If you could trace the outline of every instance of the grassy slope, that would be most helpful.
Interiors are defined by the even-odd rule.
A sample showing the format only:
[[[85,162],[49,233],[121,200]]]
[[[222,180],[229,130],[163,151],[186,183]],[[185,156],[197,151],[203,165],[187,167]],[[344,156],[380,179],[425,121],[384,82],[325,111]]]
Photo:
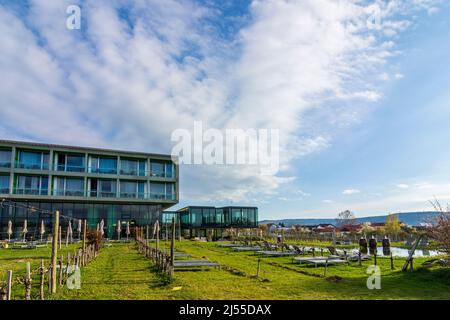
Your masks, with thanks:
[[[200,271],[177,271],[173,283],[165,284],[163,280],[153,272],[151,263],[138,254],[134,244],[115,244],[111,247],[102,249],[100,256],[82,271],[82,290],[62,290],[53,298],[60,299],[433,299],[450,299],[450,270],[443,268],[430,271],[420,270],[410,273],[399,272],[405,259],[395,259],[396,270],[391,271],[389,259],[379,258],[378,263],[382,272],[382,290],[368,290],[366,286],[366,268],[370,263],[365,261],[361,268],[356,262],[349,266],[329,266],[327,276],[338,275],[344,279],[336,283],[312,275],[323,275],[324,267],[317,268],[294,264],[290,257],[262,258],[260,276],[269,281],[261,281],[255,278],[258,257],[252,253],[234,252],[229,249],[217,247],[215,243],[201,243],[185,241],[176,244],[177,250],[192,253],[194,258],[205,258],[218,261],[225,267],[221,270],[207,269]],[[39,256],[49,256],[38,250],[32,251],[18,251],[6,250],[0,251],[0,278],[5,270],[12,267],[17,270],[24,269],[24,264],[15,262],[25,262],[24,254]],[[415,259],[416,267],[426,259]],[[23,289],[16,293],[17,297],[22,296]],[[181,286],[181,291],[172,289]]]

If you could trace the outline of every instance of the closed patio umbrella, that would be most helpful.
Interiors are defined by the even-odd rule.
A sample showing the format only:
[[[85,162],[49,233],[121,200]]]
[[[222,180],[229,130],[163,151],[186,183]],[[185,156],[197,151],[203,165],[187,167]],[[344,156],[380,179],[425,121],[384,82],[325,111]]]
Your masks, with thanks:
[[[11,239],[11,235],[13,234],[12,223],[11,221],[8,221],[8,227],[7,231],[8,237],[8,241],[12,240]]]
[[[27,221],[25,218],[22,232],[24,236],[23,239],[24,242],[26,242],[26,234],[28,233],[27,226]]]
[[[118,240],[120,240],[121,232],[121,222],[122,221],[118,220],[117,225],[116,232],[117,230]]]
[[[42,243],[43,239],[43,235],[45,234],[45,227],[44,220],[41,220],[40,235],[40,240]]]
[[[126,229],[127,242],[129,239],[130,230],[130,226],[129,222],[127,222]]]
[[[99,230],[102,237],[103,237],[104,233],[104,220],[102,219],[100,223],[100,227],[99,225],[100,230]]]
[[[77,229],[78,233],[79,237],[78,235],[78,240],[81,240],[82,224],[82,220],[80,218],[78,221],[78,225]]]
[[[66,238],[66,246],[68,246],[69,240],[69,238],[71,242],[73,242],[73,238],[72,233],[73,235],[72,229],[72,225],[71,221],[69,221],[67,229]]]

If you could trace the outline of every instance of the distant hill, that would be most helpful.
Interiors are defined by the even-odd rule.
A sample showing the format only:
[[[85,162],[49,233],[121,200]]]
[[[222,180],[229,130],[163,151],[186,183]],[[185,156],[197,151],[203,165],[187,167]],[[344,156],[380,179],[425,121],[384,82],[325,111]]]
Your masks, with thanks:
[[[426,212],[411,212],[397,213],[400,221],[405,224],[413,226],[417,226],[421,223],[425,223],[433,221],[439,213],[432,211]],[[329,219],[291,219],[269,220],[265,220],[258,222],[261,224],[276,223],[274,224],[282,223],[288,227],[294,225],[306,225],[329,224],[335,224],[336,220],[333,218]],[[357,218],[358,223],[363,223],[367,222],[376,223],[385,222],[387,215],[382,215],[378,216]]]

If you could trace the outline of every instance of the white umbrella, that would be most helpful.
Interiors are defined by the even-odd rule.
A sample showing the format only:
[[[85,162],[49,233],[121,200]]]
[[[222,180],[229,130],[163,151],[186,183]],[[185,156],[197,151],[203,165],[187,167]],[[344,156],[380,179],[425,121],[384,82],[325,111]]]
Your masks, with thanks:
[[[118,220],[117,225],[117,229],[116,229],[118,236],[118,240],[120,240],[121,232],[121,228],[122,230],[121,226],[121,222],[122,221]]]
[[[27,228],[27,221],[25,218],[24,223],[24,224],[22,232],[24,235],[23,241],[26,242],[26,235],[28,231]]]
[[[41,220],[40,234],[41,238],[41,243],[43,240],[43,236],[45,233],[45,227],[44,220]]]
[[[79,241],[81,239],[81,235],[82,229],[81,231],[82,227],[82,221],[80,218],[78,221],[78,225],[77,229],[79,237],[78,238]]]
[[[100,233],[103,238],[104,232],[104,220],[102,219],[100,223]]]
[[[72,224],[70,220],[67,228],[66,241],[66,246],[68,245],[69,239],[70,237],[70,241],[73,242],[73,239]]]
[[[11,236],[13,233],[12,226],[12,222],[10,221],[8,221],[8,228],[7,232],[8,236],[8,241],[10,241]]]
[[[127,223],[126,228],[127,242],[129,237],[130,231],[130,226],[128,221]]]

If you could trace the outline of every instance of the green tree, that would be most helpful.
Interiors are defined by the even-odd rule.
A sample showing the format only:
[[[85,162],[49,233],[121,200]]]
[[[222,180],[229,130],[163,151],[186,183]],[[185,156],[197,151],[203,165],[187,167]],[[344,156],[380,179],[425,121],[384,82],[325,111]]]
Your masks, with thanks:
[[[401,232],[401,228],[400,223],[398,219],[398,215],[396,214],[389,214],[386,219],[385,226],[385,230],[386,234],[388,234],[392,236],[396,236],[397,235]]]

